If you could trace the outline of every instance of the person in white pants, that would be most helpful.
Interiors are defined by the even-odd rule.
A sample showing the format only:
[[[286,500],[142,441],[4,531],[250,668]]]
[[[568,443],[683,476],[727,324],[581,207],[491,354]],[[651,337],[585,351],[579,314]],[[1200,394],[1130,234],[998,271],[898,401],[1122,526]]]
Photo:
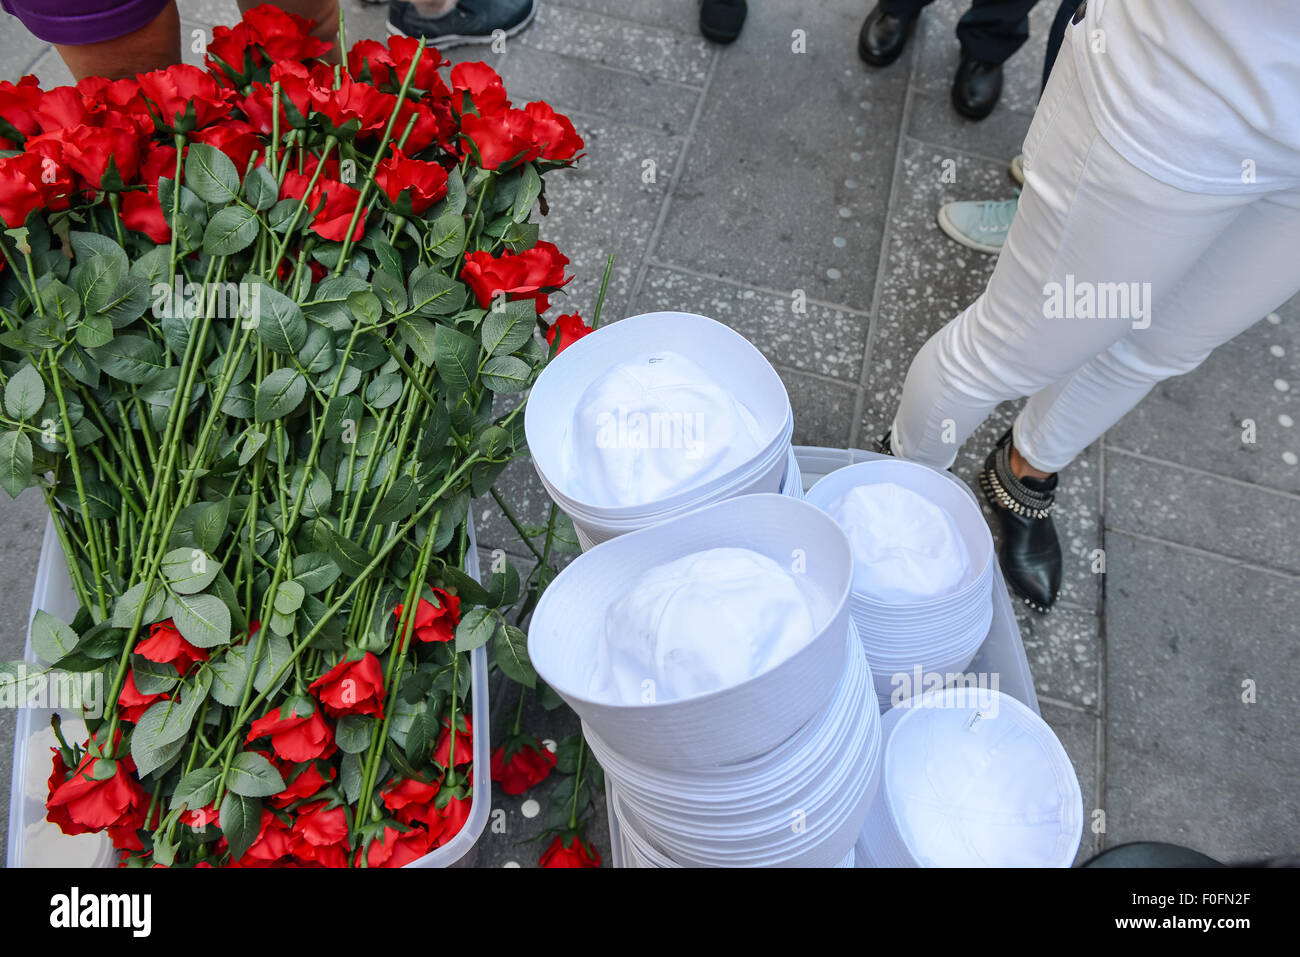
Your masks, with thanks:
[[[1004,247],[984,293],[922,346],[909,368],[899,408],[881,449],[943,469],[951,465],[962,442],[1003,400],[1031,396],[1012,428],[990,455],[980,480],[1003,525],[1002,563],[1011,589],[1035,609],[1049,609],[1060,591],[1061,551],[1050,515],[1058,472],[1165,378],[1191,371],[1215,349],[1300,291],[1300,12],[1285,0],[1089,0],[1076,15],[1023,145],[1025,188]]]

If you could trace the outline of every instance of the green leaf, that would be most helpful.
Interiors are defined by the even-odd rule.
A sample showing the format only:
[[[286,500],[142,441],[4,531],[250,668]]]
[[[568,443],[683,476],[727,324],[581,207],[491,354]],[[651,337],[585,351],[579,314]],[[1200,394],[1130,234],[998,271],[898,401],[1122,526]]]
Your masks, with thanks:
[[[107,316],[95,314],[86,316],[77,326],[75,332],[76,342],[84,348],[96,348],[107,344],[113,340],[113,324]]]
[[[131,629],[141,604],[146,604],[141,619],[142,626],[161,620],[166,596],[165,589],[157,588],[149,595],[148,603],[144,602],[147,582],[139,582],[120,596],[114,605],[111,622],[114,628]]]
[[[137,690],[142,694],[149,695],[169,692],[178,685],[179,679],[175,667],[169,663],[154,662],[138,654],[133,654],[131,658],[131,667]]]
[[[244,437],[237,463],[242,466],[250,462],[268,441],[268,434],[250,428],[244,433]]]
[[[385,310],[391,315],[395,315],[404,311],[407,306],[407,294],[402,282],[382,270],[376,270],[371,278],[372,289]]]
[[[125,258],[120,259],[111,255],[97,255],[80,264],[76,280],[76,288],[84,303],[86,314],[98,312],[106,306],[114,299],[114,295],[127,277],[128,269]]]
[[[209,667],[213,677],[210,691],[212,698],[221,704],[235,708],[242,703],[242,698],[248,675],[248,660],[249,650],[246,645],[231,646],[221,657],[212,661]]]
[[[243,796],[229,790],[222,802],[219,812],[219,824],[222,832],[226,839],[231,857],[234,861],[241,859],[255,841],[260,830],[262,803],[260,799]]]
[[[482,370],[482,378],[485,385],[495,393],[512,393],[521,391],[527,388],[531,372],[529,365],[521,359],[508,355],[499,355],[488,360]]]
[[[267,797],[284,790],[285,784],[280,772],[261,754],[249,751],[244,751],[235,756],[230,765],[226,781],[229,791],[248,797]]]
[[[472,609],[463,615],[455,630],[455,649],[458,653],[467,652],[486,644],[494,635],[499,626],[498,616],[488,608],[478,607]]]
[[[129,259],[124,249],[110,237],[102,234],[88,231],[72,231],[69,235],[75,257],[79,264],[85,264],[102,257],[118,260],[125,270]]]
[[[458,212],[447,212],[440,216],[433,222],[425,238],[425,246],[433,255],[443,258],[452,258],[460,255],[466,245],[466,225],[463,215]]]
[[[16,498],[30,484],[33,455],[31,443],[25,434],[18,432],[0,433],[0,484],[11,498]]]
[[[189,732],[200,706],[207,696],[211,681],[209,671],[203,670],[198,673],[202,679],[194,684],[182,686],[179,698],[158,701],[151,705],[138,722],[132,736],[132,755],[136,756],[138,746],[141,751],[154,750],[178,740],[183,740]]]
[[[194,520],[193,533],[195,541],[199,547],[209,552],[215,552],[224,537],[231,506],[230,497],[222,497],[208,504],[199,513]]]
[[[23,365],[7,382],[4,389],[4,406],[10,417],[24,422],[37,413],[45,403],[46,391],[41,374],[29,363]]]
[[[293,300],[267,285],[258,282],[255,287],[252,309],[258,337],[271,350],[284,355],[293,355],[305,345],[308,334],[308,323],[299,305]]]
[[[131,740],[131,756],[135,763],[138,776],[143,779],[158,770],[167,767],[177,760],[186,743],[184,736],[164,742],[157,742],[142,733],[142,727],[147,732],[151,730],[151,726],[145,726],[145,720],[149,715],[147,711],[137,725]],[[158,702],[157,704],[165,705],[170,702]]]
[[[409,760],[416,766],[423,765],[431,759],[431,750],[442,730],[438,717],[430,712],[427,708],[423,708],[415,713],[406,731],[405,752]]]
[[[254,687],[260,694],[272,686],[272,680],[278,671],[288,663],[293,650],[291,644],[284,638],[274,634],[268,636],[259,652],[256,659],[257,669],[254,675]],[[290,672],[287,672],[279,678],[280,685],[287,679]]]
[[[294,558],[292,567],[293,578],[304,590],[308,594],[315,594],[327,588],[337,580],[341,573],[339,566],[326,554],[321,552],[312,552],[298,555]]]
[[[210,648],[228,643],[231,637],[231,615],[229,609],[217,596],[209,594],[168,595],[165,609],[184,639],[199,648]]]
[[[508,625],[494,633],[492,645],[493,657],[498,666],[506,676],[527,687],[532,688],[536,685],[537,675],[528,655],[526,635],[518,628]]]
[[[434,339],[435,363],[438,373],[453,393],[463,393],[470,389],[476,375],[478,344],[471,338],[448,326],[436,325]]]
[[[207,144],[191,142],[184,162],[185,185],[202,199],[212,204],[229,204],[237,199],[239,187],[239,176],[234,164],[220,149]]]
[[[397,322],[397,330],[402,341],[411,348],[419,362],[427,367],[433,365],[435,358],[435,324],[427,319],[416,316],[401,316]]]
[[[181,595],[192,595],[204,591],[212,582],[220,570],[220,563],[202,549],[181,547],[170,551],[164,555],[161,566],[161,572],[172,590]]]
[[[141,384],[153,374],[164,368],[161,348],[154,342],[141,336],[125,335],[116,338],[108,344],[92,350],[92,355],[104,373],[116,379],[137,385]]]
[[[374,724],[374,719],[364,715],[344,715],[335,726],[335,740],[340,750],[347,754],[358,754],[364,752],[370,747]]]
[[[373,560],[373,556],[360,545],[332,530],[327,530],[327,545],[330,555],[344,574],[353,577],[361,575]]]
[[[257,210],[265,210],[272,206],[277,200],[279,187],[275,179],[264,165],[259,165],[246,174],[243,185],[244,194],[249,203]]]
[[[31,648],[40,659],[50,664],[55,664],[74,650],[79,639],[75,631],[68,625],[43,610],[38,610],[33,619],[30,631]]]
[[[72,289],[61,282],[56,280],[49,283],[41,289],[39,296],[46,316],[56,318],[69,325],[81,315],[81,300]]]
[[[490,356],[505,355],[514,352],[532,338],[536,325],[536,307],[530,299],[504,303],[501,307],[488,310],[481,329],[481,340],[484,348]]]
[[[521,168],[522,176],[512,206],[510,216],[515,223],[526,221],[530,217],[533,205],[541,192],[542,180],[532,163],[526,163]]]
[[[255,421],[266,422],[281,418],[296,409],[305,396],[307,385],[306,379],[297,371],[289,368],[282,368],[272,372],[257,385],[255,399]]]
[[[204,231],[203,240],[203,251],[211,256],[228,256],[239,252],[251,245],[258,235],[259,223],[255,212],[244,206],[228,206],[218,211],[211,219]]]
[[[276,611],[283,615],[292,615],[301,608],[305,594],[305,588],[296,581],[288,580],[280,583],[274,595],[273,604]]]
[[[388,373],[379,375],[372,379],[367,386],[365,396],[366,403],[373,409],[377,411],[387,408],[397,403],[401,398],[404,384],[403,379],[396,374]]]
[[[183,807],[196,810],[207,807],[215,801],[222,769],[213,767],[196,769],[187,774],[181,779],[171,797],[171,809],[179,809]]]
[[[363,782],[363,774],[360,757],[354,753],[346,753],[340,763],[340,770],[339,779],[346,800],[350,803],[354,803],[359,800]]]
[[[447,195],[445,202],[447,212],[459,215],[463,213],[467,203],[467,190],[459,167],[455,167],[449,175],[447,182]]]
[[[511,605],[518,600],[520,593],[520,578],[517,568],[509,561],[505,559],[503,571],[493,573],[492,577],[487,589],[491,598],[488,606],[499,608]]]
[[[466,286],[436,270],[430,270],[422,274],[411,283],[409,309],[416,314],[426,317],[455,314],[465,302],[467,292]]]
[[[415,511],[419,503],[419,491],[413,479],[409,475],[401,474],[395,478],[393,483],[376,508],[374,519],[375,524],[381,527],[403,520]]]

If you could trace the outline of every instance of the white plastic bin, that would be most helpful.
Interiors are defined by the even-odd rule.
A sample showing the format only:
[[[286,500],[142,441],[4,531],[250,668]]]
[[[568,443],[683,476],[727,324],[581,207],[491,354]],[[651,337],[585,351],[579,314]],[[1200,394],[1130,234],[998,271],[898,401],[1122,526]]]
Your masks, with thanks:
[[[118,859],[106,834],[64,835],[57,826],[46,821],[47,780],[51,771],[51,748],[57,743],[49,724],[53,709],[22,708],[17,712],[8,827],[7,867],[115,867]],[[473,765],[479,783],[473,789],[469,816],[459,833],[446,844],[406,866],[414,868],[448,867],[463,858],[473,847],[485,827],[490,811],[491,790],[488,771],[491,751],[486,647],[471,651],[473,743]],[[29,621],[41,609],[65,622],[71,622],[79,608],[52,520],[47,521],[38,567]],[[466,572],[478,580],[480,572],[472,515],[468,524],[469,543],[466,556]],[[62,721],[66,740],[85,740],[85,729],[80,718],[65,714]],[[24,657],[29,661],[37,661],[28,638]]]
[[[993,577],[993,614],[987,637],[965,672],[976,674],[997,674],[1000,691],[1022,702],[1037,715],[1039,708],[1032,677],[1010,597],[1000,568],[995,561]],[[794,453],[802,476],[803,488],[807,490],[828,473],[845,466],[886,457],[877,453],[862,450],[801,446],[794,446]],[[619,821],[611,810],[609,814],[610,846],[610,862],[613,867],[622,867],[629,858],[624,845]],[[941,473],[974,498],[974,493],[963,481],[947,472]],[[607,782],[607,806],[609,802],[609,786]]]

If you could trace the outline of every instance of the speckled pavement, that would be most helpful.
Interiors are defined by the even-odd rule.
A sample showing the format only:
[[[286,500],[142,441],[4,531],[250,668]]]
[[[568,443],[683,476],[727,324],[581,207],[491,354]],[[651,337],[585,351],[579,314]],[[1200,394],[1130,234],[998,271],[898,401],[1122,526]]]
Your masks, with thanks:
[[[979,294],[995,260],[949,242],[934,223],[941,202],[1012,196],[1006,166],[1030,124],[1053,3],[1040,3],[1031,16],[1031,40],[1007,65],[1004,101],[982,124],[959,119],[948,102],[960,0],[934,2],[904,57],[887,70],[871,70],[856,57],[856,33],[870,0],[753,0],[741,40],[719,48],[698,36],[696,0],[544,0],[535,22],[497,54],[485,47],[454,50],[456,61],[482,57],[500,70],[515,100],[541,98],[570,115],[588,144],[579,169],[548,178],[549,215],[541,232],[572,259],[575,279],[557,305],[589,315],[608,253],[617,255],[605,316],[611,319],[666,307],[701,312],[725,321],[754,341],[780,371],[794,403],[797,443],[862,448],[888,426],[911,355],[927,337]],[[1166,382],[1063,474],[1058,514],[1067,562],[1062,602],[1050,616],[1018,613],[1043,710],[1075,762],[1088,815],[1081,860],[1100,848],[1138,839],[1176,841],[1228,861],[1300,851],[1300,594],[1300,366],[1300,300],[1294,300],[1217,352],[1197,372]],[[31,492],[15,503],[0,495],[1,659],[19,656],[43,518]],[[535,867],[542,845],[526,842],[545,822],[550,781],[521,798],[492,794],[496,813],[467,864]],[[70,81],[57,54],[0,13],[0,76],[34,72],[47,86]],[[526,461],[506,472],[499,489],[527,521],[541,521],[549,502]],[[1008,403],[964,447],[954,471],[968,481],[1017,408]],[[232,0],[178,0],[187,34],[234,18]],[[384,35],[384,7],[344,0],[350,38]],[[496,508],[483,507],[478,521],[481,546],[523,552]],[[555,742],[577,728],[568,712],[532,708],[522,724]],[[9,765],[13,715],[0,712],[0,767]],[[493,700],[495,735],[514,715],[513,700]],[[608,860],[608,841],[599,807],[591,837]],[[7,807],[8,774],[0,780],[0,807]]]

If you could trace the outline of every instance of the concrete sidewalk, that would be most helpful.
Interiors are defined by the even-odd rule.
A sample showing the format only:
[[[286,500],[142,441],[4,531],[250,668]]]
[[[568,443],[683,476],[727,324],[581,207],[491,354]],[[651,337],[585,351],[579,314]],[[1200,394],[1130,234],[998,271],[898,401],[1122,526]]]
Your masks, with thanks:
[[[937,207],[948,200],[1011,197],[1006,168],[1031,122],[1052,2],[1033,11],[1031,41],[1008,63],[1003,103],[982,124],[960,120],[947,102],[959,50],[952,29],[963,7],[957,0],[934,2],[903,59],[884,71],[870,70],[856,56],[856,34],[870,0],[754,0],[742,39],[723,49],[699,38],[696,0],[544,0],[535,23],[495,55],[487,47],[455,52],[454,60],[484,58],[500,71],[515,101],[541,98],[570,115],[588,144],[580,167],[548,178],[550,208],[541,233],[572,259],[575,279],[557,306],[589,316],[608,253],[617,257],[605,314],[610,319],[657,309],[682,309],[714,316],[747,335],[779,369],[795,406],[797,443],[862,448],[888,427],[910,358],[922,342],[981,292],[995,260],[952,244],[934,224]],[[1183,843],[1227,861],[1300,851],[1300,527],[1300,369],[1300,300],[1294,300],[1219,351],[1194,373],[1165,383],[1063,474],[1059,511],[1067,562],[1063,600],[1051,616],[1019,615],[1043,710],[1075,761],[1089,818],[1081,859],[1106,846],[1146,839]],[[42,524],[41,502],[29,492],[16,504],[0,496],[1,660],[20,655]],[[492,797],[504,812],[479,845],[477,863],[534,865],[542,846],[518,843],[540,829],[549,783],[522,798]],[[61,61],[7,16],[0,30],[0,76],[36,72],[47,86],[70,81]],[[508,469],[500,489],[527,521],[542,522],[549,502],[526,461]],[[955,468],[967,480],[1016,411],[1009,403],[970,440]],[[234,20],[229,0],[179,0],[186,31]],[[350,38],[384,35],[384,9],[344,0]],[[484,508],[479,525],[481,545],[521,552],[513,532],[494,509]],[[556,740],[577,727],[554,712],[526,715],[524,726]],[[0,713],[0,767],[9,765],[12,716]],[[1255,442],[1243,443],[1243,421],[1255,423]],[[608,858],[608,841],[600,828],[591,835]],[[494,702],[503,721],[515,701]],[[807,299],[806,314],[791,311],[795,297]],[[1105,575],[1092,570],[1103,553]]]

